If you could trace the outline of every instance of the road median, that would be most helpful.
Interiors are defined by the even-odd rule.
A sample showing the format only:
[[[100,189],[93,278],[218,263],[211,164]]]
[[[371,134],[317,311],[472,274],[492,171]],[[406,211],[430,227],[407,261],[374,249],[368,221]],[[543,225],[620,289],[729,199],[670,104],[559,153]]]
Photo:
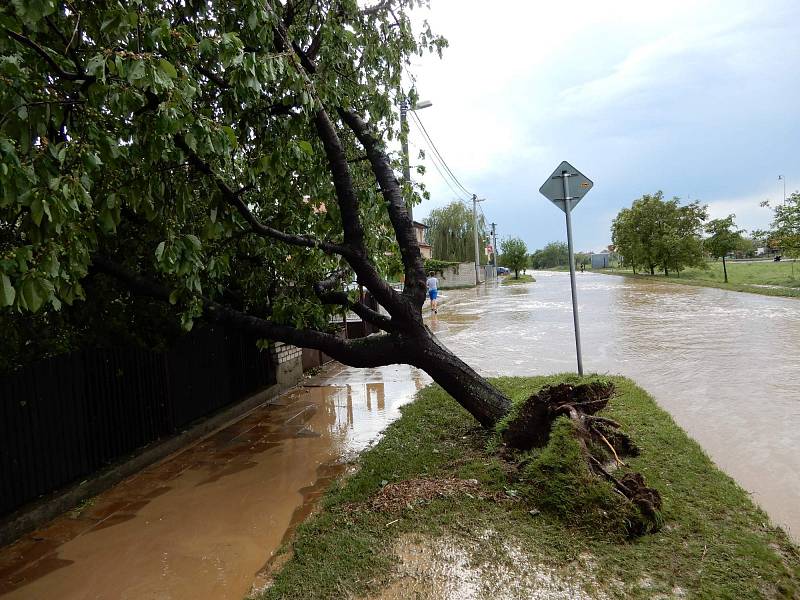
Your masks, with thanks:
[[[621,425],[639,447],[637,456],[619,457],[631,469],[643,474],[664,500],[659,531],[636,536],[606,508],[608,488],[580,496],[585,505],[580,514],[559,513],[554,497],[569,491],[570,479],[562,477],[551,446],[510,457],[498,433],[484,430],[442,390],[434,385],[422,390],[376,446],[361,456],[356,473],[334,485],[323,500],[321,512],[299,527],[295,539],[283,549],[285,562],[257,598],[403,597],[460,598],[470,589],[478,592],[477,597],[506,598],[540,597],[571,598],[734,597],[738,598],[795,597],[800,593],[800,555],[784,531],[769,524],[768,517],[731,478],[721,472],[702,451],[643,390],[625,378],[609,377],[617,393],[598,415]],[[582,382],[575,374],[545,377],[497,379],[493,381],[518,404],[546,385]],[[523,475],[534,467],[551,471],[553,481],[564,482],[567,487],[541,486]]]

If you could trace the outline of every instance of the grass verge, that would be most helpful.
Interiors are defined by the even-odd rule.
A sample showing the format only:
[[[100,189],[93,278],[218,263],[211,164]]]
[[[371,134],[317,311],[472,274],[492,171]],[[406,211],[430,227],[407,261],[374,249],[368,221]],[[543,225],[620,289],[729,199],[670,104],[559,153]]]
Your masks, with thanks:
[[[519,278],[515,278],[511,275],[506,276],[502,281],[502,285],[511,285],[518,284],[535,282],[536,280],[534,276],[526,274],[520,274]]]
[[[593,573],[589,597],[644,598],[677,595],[702,598],[795,598],[800,596],[800,554],[782,530],[775,528],[736,483],[716,468],[703,452],[644,391],[625,378],[614,377],[618,393],[602,414],[619,422],[642,449],[641,455],[626,461],[663,494],[664,527],[656,533],[631,540],[588,521],[564,518],[517,487],[507,463],[499,457],[497,436],[476,426],[475,421],[436,385],[422,390],[375,447],[363,454],[356,474],[336,483],[324,498],[321,512],[300,526],[292,545],[292,555],[260,598],[322,598],[370,596],[391,583],[398,559],[392,548],[401,536],[421,534],[439,539],[488,540],[476,561],[501,561],[503,544],[512,543],[543,568],[571,577],[588,563]],[[437,498],[394,512],[377,511],[371,503],[385,486],[422,477],[476,480],[481,492]],[[576,374],[543,377],[495,379],[495,383],[518,403],[546,384],[580,381]]]
[[[792,275],[792,264],[784,262],[779,263],[765,262],[729,262],[727,266],[729,283],[724,283],[721,262],[708,263],[709,269],[688,269],[681,272],[679,277],[673,275],[666,277],[662,274],[654,275],[638,274],[634,275],[630,270],[606,269],[595,271],[599,273],[639,278],[655,281],[715,288],[771,296],[800,297],[800,264],[794,265],[795,275]]]

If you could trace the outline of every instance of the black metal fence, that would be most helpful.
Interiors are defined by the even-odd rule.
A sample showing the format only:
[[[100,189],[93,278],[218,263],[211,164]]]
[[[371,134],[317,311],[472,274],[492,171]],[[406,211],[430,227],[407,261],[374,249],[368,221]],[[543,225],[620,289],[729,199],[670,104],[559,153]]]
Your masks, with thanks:
[[[247,394],[275,383],[275,367],[268,351],[258,351],[254,338],[220,328],[206,328],[184,336],[174,348],[165,353],[129,348],[84,350],[42,361],[12,375],[0,377],[0,515],[6,514],[44,494],[75,481],[162,437],[176,433],[189,423],[237,401]]]

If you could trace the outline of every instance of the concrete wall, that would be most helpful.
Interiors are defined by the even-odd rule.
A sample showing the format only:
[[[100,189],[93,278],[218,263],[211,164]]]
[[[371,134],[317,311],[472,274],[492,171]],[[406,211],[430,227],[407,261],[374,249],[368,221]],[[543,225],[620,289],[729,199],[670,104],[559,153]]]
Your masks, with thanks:
[[[453,288],[470,287],[475,285],[475,262],[464,262],[452,267],[445,268],[442,273],[437,274],[440,288]],[[479,271],[481,282],[485,280],[485,270],[482,266]]]

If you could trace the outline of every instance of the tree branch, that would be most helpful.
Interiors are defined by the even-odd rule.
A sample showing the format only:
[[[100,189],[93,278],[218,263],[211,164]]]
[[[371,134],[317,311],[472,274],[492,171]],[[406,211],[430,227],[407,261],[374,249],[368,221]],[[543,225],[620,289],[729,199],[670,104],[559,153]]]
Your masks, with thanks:
[[[409,296],[417,307],[421,307],[424,302],[426,293],[424,266],[412,221],[408,213],[405,201],[387,155],[382,149],[380,141],[372,135],[367,124],[354,112],[340,109],[339,113],[344,122],[350,127],[365,149],[371,164],[373,172],[380,186],[383,196],[387,203],[387,209],[400,249],[405,271],[404,295]]]
[[[197,170],[211,178],[221,192],[226,202],[235,208],[251,227],[254,233],[293,245],[311,248],[317,248],[329,254],[338,254],[346,257],[353,254],[351,249],[345,246],[304,235],[290,234],[263,224],[250,210],[241,198],[241,194],[233,189],[218,175],[214,172],[210,165],[198,156],[185,142],[180,136],[176,136],[175,140],[178,147],[187,154],[189,161]]]
[[[367,7],[358,12],[359,14],[365,16],[371,16],[385,10],[390,10],[392,6],[393,2],[392,0],[383,0],[377,4],[370,7]]]
[[[214,73],[210,69],[198,64],[194,66],[200,74],[201,74],[217,85],[219,87],[223,89],[228,89],[232,86],[222,77]]]
[[[323,144],[333,178],[337,202],[340,210],[345,244],[353,250],[352,254],[345,257],[357,275],[359,282],[367,287],[378,301],[382,305],[394,316],[397,311],[401,312],[413,321],[418,320],[408,311],[409,307],[401,296],[395,292],[381,276],[368,257],[364,242],[364,233],[359,214],[359,206],[347,158],[338,135],[330,118],[324,109],[320,109],[315,115],[315,123],[318,135]]]
[[[54,60],[44,48],[29,38],[19,33],[13,31],[3,26],[2,30],[13,39],[22,44],[32,49],[44,59],[56,72],[61,78],[73,81],[87,81],[94,80],[94,76],[88,76],[82,73],[66,71]]]
[[[353,312],[363,320],[373,324],[388,332],[392,332],[398,330],[390,318],[375,311],[360,302],[353,301],[346,292],[334,289],[340,284],[343,277],[346,273],[344,270],[339,270],[327,278],[315,284],[314,291],[317,296],[323,303],[330,304],[337,304]]]
[[[321,350],[333,358],[356,367],[376,367],[405,360],[401,345],[390,335],[373,336],[354,340],[346,340],[331,334],[315,330],[302,330],[286,325],[279,324],[247,314],[209,299],[201,297],[206,314],[209,318],[237,329],[256,334],[270,340],[279,341],[297,346]],[[120,281],[134,293],[166,301],[169,299],[170,291],[167,286],[130,272],[120,265],[96,254],[93,258],[93,265],[95,270],[111,276]]]

